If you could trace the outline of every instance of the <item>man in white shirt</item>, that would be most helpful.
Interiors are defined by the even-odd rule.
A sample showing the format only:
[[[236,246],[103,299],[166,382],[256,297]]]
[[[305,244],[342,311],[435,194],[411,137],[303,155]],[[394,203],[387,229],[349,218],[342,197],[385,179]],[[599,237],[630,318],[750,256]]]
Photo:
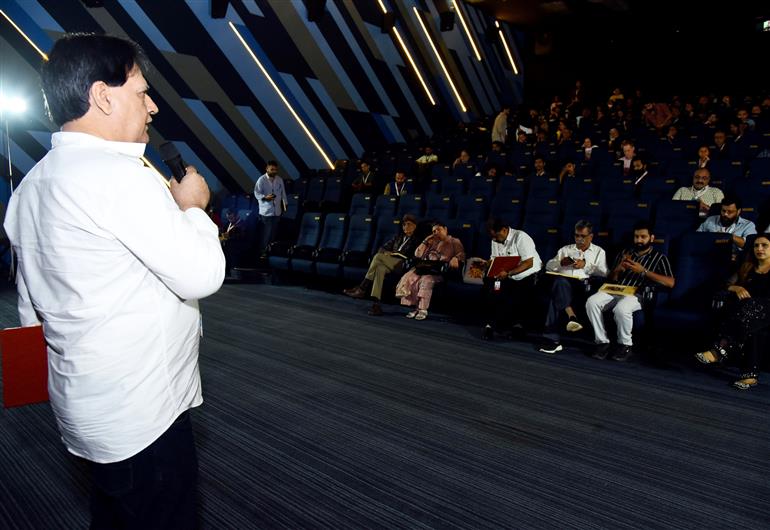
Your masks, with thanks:
[[[202,404],[198,357],[201,323],[197,300],[216,292],[223,282],[225,262],[215,225],[204,211],[211,195],[203,177],[189,166],[181,182],[165,180],[141,163],[152,116],[158,112],[142,73],[147,61],[137,44],[116,37],[79,34],[65,36],[56,42],[42,70],[42,84],[50,117],[62,129],[52,136],[52,150],[25,176],[10,200],[5,226],[18,258],[17,284],[21,325],[42,324],[48,348],[49,398],[67,450],[89,462],[94,484],[91,503],[92,527],[195,528],[196,455],[188,409]]]
[[[266,173],[259,177],[255,185],[254,195],[257,200],[262,227],[262,235],[260,247],[261,251],[265,252],[269,244],[275,240],[281,216],[285,209],[287,202],[287,197],[283,180],[278,174],[278,162],[270,160],[266,164]]]
[[[511,228],[505,221],[496,218],[489,221],[487,228],[492,238],[491,249],[491,258],[502,256],[520,256],[519,264],[511,270],[503,270],[493,278],[484,277],[484,310],[486,322],[481,336],[485,340],[492,340],[495,328],[507,327],[511,322],[521,324],[525,320],[528,303],[533,297],[537,274],[543,265],[531,237],[523,231]]]
[[[579,321],[573,308],[573,300],[582,293],[584,303],[586,290],[583,281],[591,277],[606,277],[608,272],[605,251],[600,247],[593,244],[593,224],[583,219],[576,223],[574,230],[574,244],[566,245],[560,249],[555,257],[547,262],[546,270],[554,275],[543,337],[547,341],[538,349],[544,353],[554,354],[564,349],[559,340],[560,335],[556,328],[564,314],[568,319],[565,329],[570,332],[580,331],[583,327]]]
[[[698,201],[699,205],[699,213],[700,217],[707,217],[712,204],[721,202],[724,197],[723,193],[719,188],[709,187],[710,179],[710,171],[704,167],[695,170],[693,177],[693,182],[691,187],[681,187],[675,193],[672,200]]]

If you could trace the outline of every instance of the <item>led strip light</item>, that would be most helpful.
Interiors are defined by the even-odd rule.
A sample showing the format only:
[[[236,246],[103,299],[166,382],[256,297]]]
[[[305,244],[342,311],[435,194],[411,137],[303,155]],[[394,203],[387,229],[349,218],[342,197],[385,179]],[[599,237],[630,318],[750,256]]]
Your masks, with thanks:
[[[433,97],[428,86],[418,68],[416,63],[413,58],[401,36],[398,30],[394,25],[392,29],[397,40],[401,48],[408,60],[423,89],[432,105],[436,105],[435,99]],[[377,0],[384,15],[385,14],[389,13],[382,0]]]
[[[257,65],[264,76],[268,81],[289,111],[326,162],[331,170],[335,168],[334,164],[317,141],[283,94],[277,85],[264,67],[258,59],[253,51],[235,26],[232,21],[228,21],[229,26]]]
[[[437,49],[431,38],[427,28],[424,23],[418,9],[413,6],[413,9],[417,19],[433,51],[435,56],[438,61],[445,76],[458,102],[460,108],[462,112],[467,112],[467,109],[456,87],[453,82],[445,65],[439,54]]]
[[[456,0],[452,0],[453,5],[454,3],[456,13],[457,13],[466,34],[476,57],[479,62],[483,60],[473,38],[469,27],[466,22],[459,4]]]
[[[503,31],[498,21],[495,21],[495,24],[498,29],[498,32],[503,45],[511,65],[514,72],[517,76],[519,73],[515,63],[509,47],[503,33]]]

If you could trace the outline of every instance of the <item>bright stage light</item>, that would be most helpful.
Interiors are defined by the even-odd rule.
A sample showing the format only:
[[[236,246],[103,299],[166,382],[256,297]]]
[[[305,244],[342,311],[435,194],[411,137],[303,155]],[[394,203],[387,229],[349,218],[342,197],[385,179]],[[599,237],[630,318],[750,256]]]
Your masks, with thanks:
[[[0,94],[0,113],[17,114],[17,115],[26,112],[27,108],[27,103],[23,98],[11,96],[7,96]]]

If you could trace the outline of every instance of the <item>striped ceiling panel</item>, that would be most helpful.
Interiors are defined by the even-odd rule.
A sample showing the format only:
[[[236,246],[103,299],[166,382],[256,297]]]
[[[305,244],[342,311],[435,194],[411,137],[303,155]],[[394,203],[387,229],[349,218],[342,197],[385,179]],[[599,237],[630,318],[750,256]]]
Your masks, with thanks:
[[[212,19],[210,0],[106,0],[103,7],[88,8],[79,0],[2,0],[0,23],[0,91],[23,96],[31,107],[23,117],[6,114],[11,143],[3,142],[4,173],[0,201],[6,202],[9,189],[7,150],[16,182],[48,150],[53,127],[43,115],[37,72],[42,59],[35,46],[44,54],[64,32],[101,32],[130,37],[144,48],[153,66],[147,77],[160,112],[153,123],[147,157],[162,169],[156,146],[165,141],[174,141],[186,162],[195,164],[207,178],[213,190],[250,191],[268,159],[278,160],[283,174],[294,179],[310,169],[328,167],[334,160],[360,157],[366,149],[432,135],[436,122],[467,121],[496,112],[501,103],[515,103],[521,100],[523,76],[514,74],[504,51],[493,30],[495,22],[469,4],[423,0],[327,0],[319,20],[309,21],[307,3],[302,0],[230,0],[225,18]],[[438,5],[456,10],[454,29],[440,32]],[[461,14],[483,59],[478,61],[460,19]],[[395,28],[383,31],[384,10],[395,15]],[[504,28],[516,60],[520,61],[511,28]]]

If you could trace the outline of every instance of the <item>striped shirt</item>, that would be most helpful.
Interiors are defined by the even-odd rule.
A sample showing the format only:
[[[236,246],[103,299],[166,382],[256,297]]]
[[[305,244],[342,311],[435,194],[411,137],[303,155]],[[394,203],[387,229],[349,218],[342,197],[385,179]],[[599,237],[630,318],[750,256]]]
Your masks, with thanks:
[[[616,257],[613,268],[617,268],[626,255],[630,255],[631,259],[639,263],[647,271],[669,277],[673,277],[671,266],[667,256],[656,250],[653,249],[646,254],[639,256],[632,250],[625,250]],[[639,287],[654,284],[645,274],[633,272],[629,269],[620,273],[617,279],[614,283],[624,285]]]

